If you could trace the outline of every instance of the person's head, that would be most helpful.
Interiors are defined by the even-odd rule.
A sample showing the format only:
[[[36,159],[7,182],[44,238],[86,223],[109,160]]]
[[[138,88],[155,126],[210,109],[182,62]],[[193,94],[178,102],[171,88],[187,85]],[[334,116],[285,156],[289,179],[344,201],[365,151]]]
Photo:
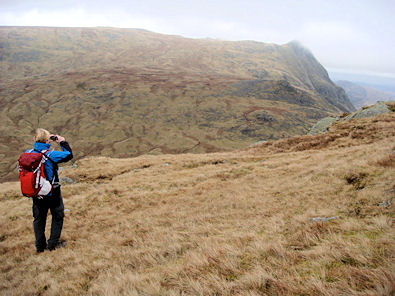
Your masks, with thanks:
[[[41,128],[37,128],[35,132],[34,139],[35,142],[47,143],[48,142],[50,137],[50,133],[46,130]]]

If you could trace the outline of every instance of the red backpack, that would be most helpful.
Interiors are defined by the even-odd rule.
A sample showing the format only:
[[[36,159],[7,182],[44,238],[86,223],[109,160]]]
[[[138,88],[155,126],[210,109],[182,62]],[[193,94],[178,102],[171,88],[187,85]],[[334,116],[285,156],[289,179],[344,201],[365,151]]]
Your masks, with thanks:
[[[44,150],[40,153],[33,153],[33,149],[21,154],[18,160],[18,167],[21,190],[23,195],[31,198],[36,197],[41,198],[46,195],[52,190],[52,186],[50,182],[45,178],[44,169],[44,162],[48,159],[45,154],[49,150]]]

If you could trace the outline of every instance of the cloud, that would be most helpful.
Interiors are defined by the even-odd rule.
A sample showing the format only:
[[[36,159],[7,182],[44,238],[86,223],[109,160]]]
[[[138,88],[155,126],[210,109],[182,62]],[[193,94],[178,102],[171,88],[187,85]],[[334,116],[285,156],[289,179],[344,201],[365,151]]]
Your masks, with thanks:
[[[34,8],[23,12],[9,12],[0,14],[0,18],[2,19],[2,25],[14,25],[16,24],[20,26],[55,26],[66,27],[89,26],[95,26],[100,23],[104,26],[108,25],[112,22],[104,15],[97,15],[87,14],[85,10],[81,9],[71,9],[60,11],[52,11],[50,12]]]
[[[171,31],[176,27],[170,25],[158,18],[154,18],[146,16],[133,15],[132,13],[128,12],[108,10],[108,13],[93,12],[81,7],[79,8],[72,8],[60,10],[49,10],[33,8],[26,11],[16,12],[0,12],[1,25],[12,26],[16,25],[21,26],[42,26],[65,27],[93,27],[102,26],[128,28],[142,28],[158,32]]]
[[[381,42],[379,37],[373,32],[346,22],[312,22],[305,24],[297,34],[297,39],[309,47],[321,63],[330,68],[345,68],[354,69],[358,71],[368,71],[372,72],[377,71],[395,73],[395,58],[389,49],[390,47],[386,46]]]
[[[330,43],[330,44],[342,42],[360,42],[366,40],[367,36],[359,29],[354,28],[352,25],[344,22],[310,22],[303,25],[299,33],[300,37],[298,37],[310,41],[318,41],[322,43]]]

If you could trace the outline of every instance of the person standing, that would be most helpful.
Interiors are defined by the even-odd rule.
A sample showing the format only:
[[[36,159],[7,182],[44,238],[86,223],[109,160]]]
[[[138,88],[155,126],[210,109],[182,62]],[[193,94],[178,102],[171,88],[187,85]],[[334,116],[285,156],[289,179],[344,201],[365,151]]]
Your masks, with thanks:
[[[59,135],[50,134],[46,129],[38,128],[35,132],[34,139],[35,143],[34,144],[33,150],[27,150],[36,153],[44,153],[47,159],[44,164],[44,172],[46,179],[52,183],[52,188],[51,192],[42,198],[34,197],[32,206],[33,216],[33,226],[35,237],[35,245],[37,253],[41,253],[47,248],[51,251],[66,245],[66,243],[61,241],[60,240],[64,217],[64,206],[60,186],[58,172],[58,163],[67,162],[73,158],[72,150],[65,138]],[[45,229],[48,210],[50,210],[52,217],[50,236],[46,242]],[[62,151],[49,150],[52,142],[58,143]]]

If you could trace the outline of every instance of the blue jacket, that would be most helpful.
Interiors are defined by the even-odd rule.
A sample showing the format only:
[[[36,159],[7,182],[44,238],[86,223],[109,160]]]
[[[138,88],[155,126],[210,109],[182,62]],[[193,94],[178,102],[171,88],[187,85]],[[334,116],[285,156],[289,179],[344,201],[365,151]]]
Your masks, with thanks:
[[[66,141],[61,141],[60,146],[63,151],[50,150],[51,145],[46,143],[36,142],[34,144],[34,150],[31,152],[38,153],[37,151],[49,150],[45,155],[51,160],[47,160],[44,164],[44,172],[46,179],[52,183],[53,179],[57,176],[57,163],[65,162],[73,158],[72,150],[69,145]],[[28,152],[32,149],[30,149],[25,152]],[[52,192],[49,194],[50,196]]]

